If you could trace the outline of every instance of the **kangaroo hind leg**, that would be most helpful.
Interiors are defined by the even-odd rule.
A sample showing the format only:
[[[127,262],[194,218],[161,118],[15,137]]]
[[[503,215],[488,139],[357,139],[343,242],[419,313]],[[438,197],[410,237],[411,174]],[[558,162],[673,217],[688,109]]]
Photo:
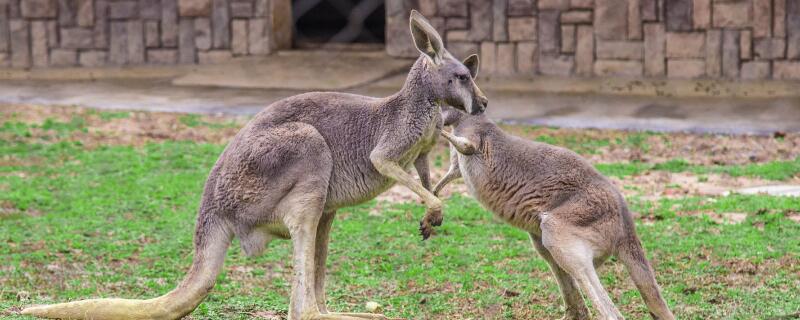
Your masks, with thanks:
[[[583,292],[592,302],[593,306],[599,314],[599,318],[605,320],[613,320],[624,319],[612,301],[601,283],[594,266],[595,253],[592,245],[587,239],[582,239],[579,235],[588,230],[573,227],[566,224],[559,224],[555,219],[549,219],[542,222],[542,243],[558,266],[568,273],[576,281]]]

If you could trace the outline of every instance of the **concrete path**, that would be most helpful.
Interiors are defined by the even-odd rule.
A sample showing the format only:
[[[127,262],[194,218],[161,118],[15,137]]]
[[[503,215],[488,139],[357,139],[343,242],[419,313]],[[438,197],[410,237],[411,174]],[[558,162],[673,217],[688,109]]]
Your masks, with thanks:
[[[495,119],[512,122],[551,126],[642,130],[769,134],[776,131],[800,132],[800,82],[755,82],[683,81],[604,79],[517,78],[513,79],[480,79],[479,83],[490,99],[488,114]],[[302,78],[311,76],[305,71],[294,73],[289,69],[282,73],[275,73],[270,81],[292,83],[281,89],[254,89],[241,87],[271,87],[266,85],[259,85],[267,74],[250,78],[247,73],[232,72],[215,81],[213,70],[219,70],[219,66],[197,66],[163,69],[150,67],[100,70],[12,71],[0,72],[0,103],[21,103],[67,105],[78,105],[96,108],[246,115],[255,113],[276,100],[312,89],[341,87],[347,92],[384,97],[398,90],[402,83],[408,60],[399,60],[391,64],[371,63],[369,74],[342,76],[343,81],[325,87],[336,75],[352,72],[352,63],[330,63],[324,80],[310,79],[304,88]],[[247,71],[243,66],[250,62],[242,62],[238,69]],[[293,57],[287,61],[297,61],[297,56],[283,55]]]

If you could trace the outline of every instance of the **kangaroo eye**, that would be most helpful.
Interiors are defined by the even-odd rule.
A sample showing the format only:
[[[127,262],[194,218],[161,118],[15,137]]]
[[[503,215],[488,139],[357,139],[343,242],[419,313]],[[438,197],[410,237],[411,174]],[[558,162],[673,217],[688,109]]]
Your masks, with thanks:
[[[462,81],[466,81],[468,78],[468,76],[461,74],[457,74],[456,76],[458,80]]]

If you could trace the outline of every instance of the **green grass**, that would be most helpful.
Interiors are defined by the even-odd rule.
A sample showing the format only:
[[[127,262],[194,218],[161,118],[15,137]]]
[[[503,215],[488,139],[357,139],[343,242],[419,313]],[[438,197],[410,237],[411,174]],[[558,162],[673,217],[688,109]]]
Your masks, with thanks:
[[[694,165],[689,163],[682,159],[674,159],[660,163],[644,163],[640,162],[618,163],[606,163],[596,164],[595,167],[602,173],[610,176],[623,177],[633,175],[640,175],[647,171],[656,170],[674,172],[689,172],[700,175],[712,173],[721,174],[725,174],[736,177],[742,176],[763,178],[769,180],[786,180],[795,177],[800,176],[800,156],[791,161],[773,161],[762,163],[758,163],[743,165],[714,165],[710,166]]]
[[[189,142],[166,142],[139,147],[107,146],[87,150],[78,142],[32,143],[0,141],[0,158],[16,160],[13,165],[0,167],[0,294],[0,311],[33,303],[45,303],[97,296],[152,297],[170,291],[190,266],[192,230],[204,179],[224,146]],[[420,319],[557,319],[562,315],[558,290],[545,262],[536,256],[525,233],[495,220],[471,198],[456,195],[446,201],[444,224],[430,241],[423,242],[417,232],[417,222],[425,209],[416,203],[390,204],[372,202],[340,211],[333,227],[329,261],[328,302],[332,310],[362,311],[365,301],[379,301],[390,316]],[[800,308],[800,226],[785,217],[800,208],[797,198],[735,195],[727,197],[691,197],[653,200],[629,199],[633,210],[657,218],[638,225],[638,232],[654,265],[664,294],[676,315],[682,319],[760,319],[796,313]],[[286,314],[291,272],[289,241],[274,241],[263,256],[247,258],[235,244],[228,254],[225,270],[208,299],[191,315],[195,319],[248,319],[254,311],[273,311]],[[605,174],[633,174],[651,170],[681,171],[783,177],[797,171],[798,162],[702,169],[677,160],[658,165],[626,164],[598,165]],[[628,319],[644,319],[647,310],[620,264],[610,263],[600,277]],[[733,225],[721,225],[702,215],[678,214],[694,212],[747,212],[746,221]],[[0,130],[24,136],[30,125],[6,122]],[[83,130],[80,123],[48,124],[55,132]],[[9,319],[26,319],[16,315],[5,315]],[[505,289],[520,295],[503,295]]]

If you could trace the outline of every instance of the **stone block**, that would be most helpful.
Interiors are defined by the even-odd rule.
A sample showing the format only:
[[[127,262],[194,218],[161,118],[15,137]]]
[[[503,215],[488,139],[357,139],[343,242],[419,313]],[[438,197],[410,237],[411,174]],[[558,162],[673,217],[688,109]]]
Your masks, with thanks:
[[[508,40],[508,18],[506,13],[508,5],[508,0],[494,0],[492,8],[493,10],[493,24],[492,28],[493,32],[492,39],[497,42],[506,41]]]
[[[429,18],[437,15],[437,0],[420,0],[419,3],[419,10],[421,14]]]
[[[31,51],[32,59],[32,65],[35,67],[46,67],[49,63],[49,53],[47,41],[47,28],[44,21],[40,20],[34,20],[30,22]]]
[[[625,40],[627,33],[627,0],[597,0],[594,15],[594,24],[596,36],[600,39],[607,40]]]
[[[594,8],[594,0],[571,0],[570,3],[570,7],[573,8],[591,9]]]
[[[230,14],[227,0],[213,0],[212,15],[211,23],[213,32],[212,46],[215,48],[228,48],[230,45]]]
[[[386,3],[386,35],[392,35],[409,34],[409,23],[408,12],[411,8],[406,1],[390,1]],[[414,45],[410,36],[400,37],[395,37],[391,36],[386,38],[386,51],[389,56],[398,57],[417,58],[419,54]],[[235,35],[236,31],[231,32]]]
[[[576,25],[561,25],[561,53],[574,53],[575,49]]]
[[[702,58],[705,54],[705,32],[666,32],[666,57],[671,58]]]
[[[7,6],[5,12],[9,18],[19,18],[23,17],[21,13],[21,7],[22,5],[21,0],[20,1],[16,0],[11,0],[13,1],[8,1],[2,2]],[[6,56],[6,59],[10,65],[10,56]]]
[[[782,38],[786,36],[786,0],[774,0],[772,4],[773,6],[773,20],[772,35],[778,38]]]
[[[746,29],[741,31],[740,42],[740,58],[746,60],[752,59],[752,30]]]
[[[775,61],[773,65],[773,78],[778,79],[783,79],[800,80],[800,61]]]
[[[78,61],[78,57],[77,50],[71,49],[52,49],[50,56],[50,65],[54,67],[72,67],[77,65]]]
[[[57,22],[54,20],[45,20],[45,24],[47,31],[47,43],[49,48],[54,48],[59,46],[59,38]]]
[[[139,0],[139,17],[143,19],[154,20],[161,19],[162,12],[161,5],[161,0]]]
[[[143,64],[145,61],[145,51],[144,26],[142,20],[127,20],[127,38],[128,42],[127,47],[127,63],[132,64]]]
[[[692,9],[694,27],[697,29],[705,29],[711,26],[711,17],[712,13],[711,8],[711,0],[693,0],[693,11]]]
[[[211,51],[201,52],[198,53],[198,59],[200,64],[217,64],[225,62],[231,60],[233,56],[230,50],[212,50]]]
[[[257,17],[267,17],[267,16],[269,12],[269,4],[270,0],[255,0],[254,11],[254,16]],[[425,15],[430,19],[431,18],[433,17]],[[436,1],[434,0],[429,0],[432,1]]]
[[[493,74],[495,71],[497,56],[496,44],[494,42],[490,42],[482,42],[480,46],[480,65],[481,73],[486,74]]]
[[[575,61],[575,73],[581,76],[591,76],[593,72],[594,56],[594,32],[592,27],[588,25],[578,25],[576,32]]]
[[[539,45],[540,55],[547,54],[555,55],[559,53],[560,49],[560,27],[558,23],[559,13],[558,11],[550,10],[545,11],[540,11],[538,22],[538,37],[537,41]]]
[[[232,17],[237,18],[247,18],[251,17],[254,12],[253,2],[248,0],[249,1],[236,1],[230,2],[230,12]]]
[[[641,61],[611,60],[597,60],[594,65],[594,74],[598,76],[608,76],[631,77],[640,77],[643,73],[643,66]]]
[[[666,73],[666,67],[665,62],[666,34],[664,25],[660,23],[649,23],[644,25],[644,73],[648,76],[664,76]]]
[[[95,47],[93,42],[94,36],[93,29],[75,27],[73,28],[61,28],[60,33],[61,47],[67,49],[90,49]]]
[[[714,27],[723,28],[742,28],[750,26],[750,17],[751,1],[725,2],[720,2],[718,1],[713,4],[713,10],[714,10],[712,23]]]
[[[770,75],[770,63],[767,61],[750,61],[742,64],[741,69],[741,78],[750,80],[759,79],[768,79]]]
[[[194,18],[194,34],[195,38],[194,41],[197,49],[204,51],[210,50],[212,46],[211,29],[211,22],[209,18]]]
[[[184,64],[194,64],[196,61],[196,47],[194,42],[195,38],[194,27],[194,23],[193,19],[185,18],[181,18],[179,22],[179,42],[178,46],[179,50],[178,55],[179,63]]]
[[[664,6],[666,23],[666,30],[674,32],[679,31],[691,31],[693,28],[692,14],[693,4],[693,0],[671,0],[664,2]]]
[[[497,46],[497,55],[496,60],[495,73],[498,74],[506,75],[515,73],[515,44],[511,43],[498,43]]]
[[[160,28],[161,28],[161,41],[163,47],[176,47],[178,43],[178,36],[179,30],[178,21],[177,0],[161,0],[161,8],[162,12]]]
[[[571,11],[562,12],[560,18],[560,22],[563,24],[584,24],[584,23],[588,24],[592,23],[592,11],[586,10],[569,10]]]
[[[470,0],[469,4],[470,18],[470,31],[468,35],[470,40],[475,41],[484,41],[492,39],[492,29],[493,23],[492,19],[493,13],[492,2],[485,0]]]
[[[632,40],[641,40],[643,36],[642,33],[641,4],[641,0],[628,0],[628,8],[627,39]]]
[[[478,54],[479,50],[479,44],[472,42],[453,42],[448,44],[448,51],[457,59],[461,61],[467,57],[472,54]]]
[[[539,10],[548,10],[552,9],[557,10],[565,10],[569,9],[570,5],[570,0],[538,0],[537,2]]]
[[[262,18],[248,19],[248,51],[250,55],[265,55],[270,53],[269,40],[269,33],[266,29],[266,19]]]
[[[9,52],[9,20],[8,7],[7,3],[0,2],[0,52]],[[2,63],[8,62],[9,55],[4,55],[5,60],[0,61],[0,65],[7,66]]]
[[[539,72],[544,75],[561,76],[570,76],[573,72],[575,64],[575,60],[573,56],[565,55],[539,54]]]
[[[468,0],[439,0],[438,7],[439,15],[447,17],[468,17]],[[408,17],[405,18],[408,19]]]
[[[757,38],[771,37],[772,21],[772,0],[753,0],[753,6],[752,35]]]
[[[516,46],[516,69],[518,73],[527,74],[532,74],[536,72],[537,66],[537,54],[538,50],[536,42],[518,42]]]
[[[722,30],[708,30],[706,33],[705,49],[706,73],[707,76],[716,78],[722,75]]]
[[[21,16],[25,18],[57,18],[58,5],[56,0],[20,0],[20,7]],[[14,59],[12,54],[12,66],[14,63]],[[9,16],[14,17],[14,15],[12,14]],[[16,1],[12,1],[13,4]]]
[[[72,27],[76,26],[77,6],[77,0],[58,0],[58,23],[60,27]]]
[[[167,65],[178,64],[178,51],[175,49],[147,49],[147,62],[150,64]]]
[[[211,0],[178,0],[178,10],[179,16],[184,17],[202,17],[209,16],[211,12]]]
[[[78,6],[76,15],[76,22],[79,27],[90,27],[94,26],[94,15],[95,11],[94,6],[94,2],[91,0],[77,0],[77,4]]]
[[[87,67],[98,67],[106,65],[107,57],[107,52],[102,50],[90,50],[88,51],[84,51],[80,52],[78,60],[80,66]]]
[[[108,13],[108,2],[105,0],[96,0],[94,4],[94,11],[95,21],[93,27],[93,39],[94,47],[99,49],[103,48],[107,48],[109,44],[108,19],[107,21]]]
[[[247,24],[247,20],[241,19],[233,19],[231,23],[232,34],[231,43],[231,49],[234,55],[248,55],[248,43]]]
[[[445,30],[464,30],[468,28],[469,24],[469,20],[466,18],[449,18],[445,19]]]
[[[658,20],[658,0],[641,0],[640,7],[641,5],[641,17],[644,22],[652,22]]]
[[[598,40],[596,44],[596,54],[598,59],[618,59],[639,60],[643,60],[643,42],[623,41],[610,41]]]
[[[760,39],[755,39],[754,48],[755,53],[755,57],[759,59],[780,59],[784,58],[784,54],[786,47],[786,43],[784,39],[770,38],[762,38]]]
[[[667,73],[669,78],[693,79],[703,77],[705,74],[705,62],[701,59],[667,59]]]
[[[109,23],[110,34],[108,60],[109,64],[118,65],[124,65],[127,61],[128,48],[127,29],[127,21],[113,21]]]
[[[739,47],[740,41],[740,34],[738,30],[733,30],[727,29],[723,31],[722,56],[722,75],[729,78],[738,78],[739,74],[739,65],[740,61],[739,57],[740,51]]]
[[[531,16],[536,10],[536,6],[533,0],[508,0],[508,5],[507,12],[508,16]]]
[[[512,17],[508,19],[508,39],[511,41],[535,41],[537,37],[536,38],[537,28],[537,21],[535,17]]]
[[[448,31],[445,35],[445,42],[446,40],[448,47],[450,42],[456,41],[467,41],[468,39],[468,30],[451,30],[453,31]]]
[[[17,68],[26,68],[30,67],[31,63],[29,38],[29,24],[27,20],[19,19],[11,19],[9,22],[10,42],[11,56],[11,66]]]
[[[113,1],[109,3],[109,8],[108,19],[133,19],[138,18],[138,5],[137,1],[128,0],[124,1]]]
[[[153,48],[160,47],[159,23],[158,21],[146,21],[144,25],[145,31],[145,46],[148,48]]]
[[[786,25],[787,47],[787,58],[795,60],[800,58],[800,0],[786,0]]]

